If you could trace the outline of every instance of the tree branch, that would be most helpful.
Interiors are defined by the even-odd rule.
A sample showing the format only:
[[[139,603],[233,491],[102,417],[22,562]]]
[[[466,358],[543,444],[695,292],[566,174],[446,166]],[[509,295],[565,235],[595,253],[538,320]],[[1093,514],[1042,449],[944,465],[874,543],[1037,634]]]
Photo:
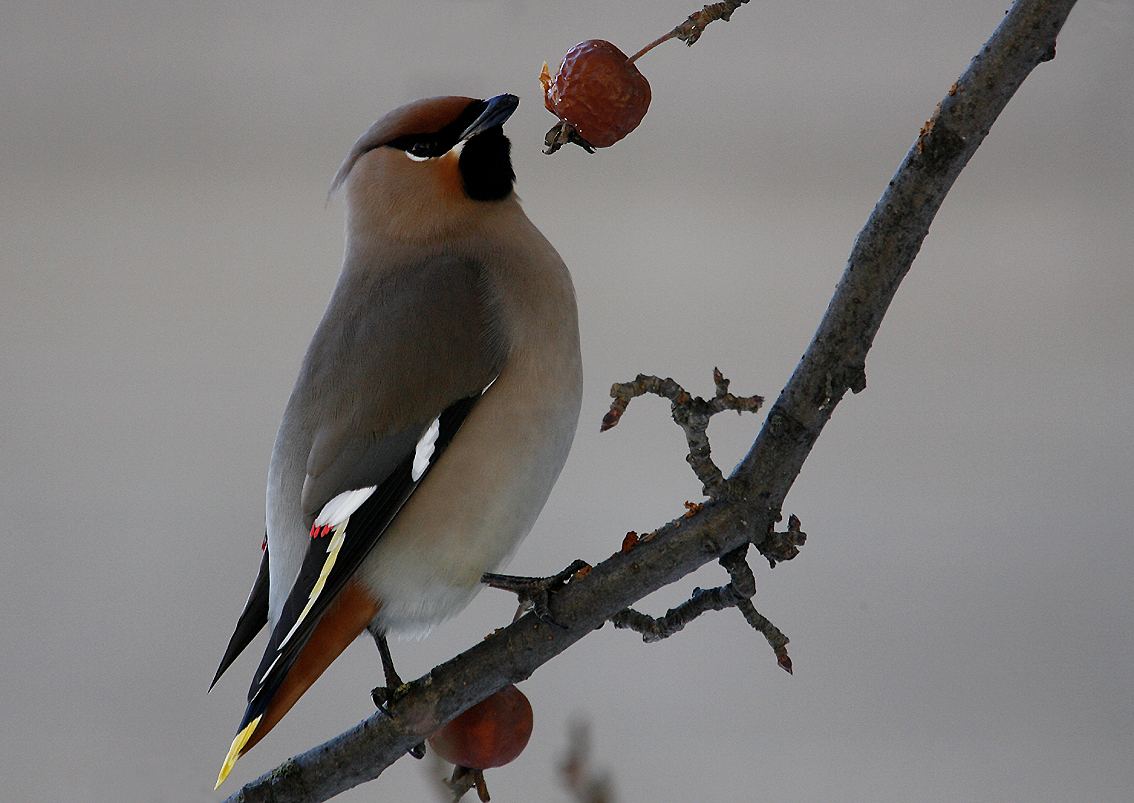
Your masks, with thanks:
[[[399,690],[390,702],[391,718],[378,712],[347,732],[281,765],[231,796],[229,802],[314,803],[372,779],[451,718],[507,684],[522,681],[542,665],[643,597],[749,542],[771,559],[785,544],[772,532],[784,499],[825,423],[848,389],[856,393],[865,387],[865,358],[889,304],[913,260],[944,197],[1013,94],[1036,65],[1055,56],[1055,39],[1075,0],[1018,0],[926,124],[856,241],[845,272],[812,343],[772,409],[754,445],[729,480],[729,497],[709,501],[688,516],[670,522],[626,552],[620,551],[556,593],[550,602],[557,628],[529,614]]]

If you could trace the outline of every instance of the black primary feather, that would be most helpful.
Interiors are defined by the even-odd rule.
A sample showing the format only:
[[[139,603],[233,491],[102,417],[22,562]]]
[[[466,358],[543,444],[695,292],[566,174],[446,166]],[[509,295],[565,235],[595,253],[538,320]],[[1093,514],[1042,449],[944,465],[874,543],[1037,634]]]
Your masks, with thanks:
[[[220,677],[268,622],[269,594],[268,554],[266,544],[256,579],[216,673],[210,685],[209,690],[213,688]]]

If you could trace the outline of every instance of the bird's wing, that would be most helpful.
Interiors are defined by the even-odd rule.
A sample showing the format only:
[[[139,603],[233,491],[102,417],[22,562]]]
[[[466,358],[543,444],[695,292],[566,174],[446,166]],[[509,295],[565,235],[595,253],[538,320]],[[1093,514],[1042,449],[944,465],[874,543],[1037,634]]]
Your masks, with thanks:
[[[319,620],[455,435],[479,398],[497,377],[507,352],[507,340],[495,313],[491,289],[479,265],[473,260],[438,258],[391,277],[354,283],[341,279],[324,320],[315,336],[284,422],[291,416],[315,416],[302,497],[302,510],[311,531],[287,536],[307,539],[306,553],[282,609],[252,683],[241,732],[264,712]]]
[[[342,492],[380,484],[415,447],[434,420],[459,399],[480,394],[494,379],[504,362],[509,344],[492,285],[480,261],[438,255],[376,275],[344,273],[312,343],[285,418],[285,427],[291,418],[309,419],[312,436],[298,446],[305,450],[306,470],[301,500],[303,515],[311,522]]]
[[[265,538],[264,550],[257,577],[248,598],[210,687],[210,691],[224,672],[267,623],[268,619],[269,600],[268,585],[269,587],[268,558]]]

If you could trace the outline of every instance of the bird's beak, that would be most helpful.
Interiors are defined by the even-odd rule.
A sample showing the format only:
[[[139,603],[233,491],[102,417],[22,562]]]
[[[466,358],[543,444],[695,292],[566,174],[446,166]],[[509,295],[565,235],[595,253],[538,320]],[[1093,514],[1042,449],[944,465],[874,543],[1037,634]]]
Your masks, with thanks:
[[[484,101],[486,107],[471,125],[465,129],[459,137],[459,141],[463,142],[494,127],[502,126],[518,106],[519,98],[511,94],[502,94]]]

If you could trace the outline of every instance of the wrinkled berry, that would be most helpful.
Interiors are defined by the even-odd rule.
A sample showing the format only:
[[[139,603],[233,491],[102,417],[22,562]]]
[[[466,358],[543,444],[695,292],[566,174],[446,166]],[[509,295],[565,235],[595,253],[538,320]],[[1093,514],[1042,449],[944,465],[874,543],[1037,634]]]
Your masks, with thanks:
[[[651,89],[647,80],[625,54],[612,44],[603,40],[588,40],[575,46],[567,53],[554,77],[550,77],[546,64],[541,76],[547,108],[575,131],[586,143],[595,148],[608,147],[623,138],[637,127],[646,113],[651,99]]]

